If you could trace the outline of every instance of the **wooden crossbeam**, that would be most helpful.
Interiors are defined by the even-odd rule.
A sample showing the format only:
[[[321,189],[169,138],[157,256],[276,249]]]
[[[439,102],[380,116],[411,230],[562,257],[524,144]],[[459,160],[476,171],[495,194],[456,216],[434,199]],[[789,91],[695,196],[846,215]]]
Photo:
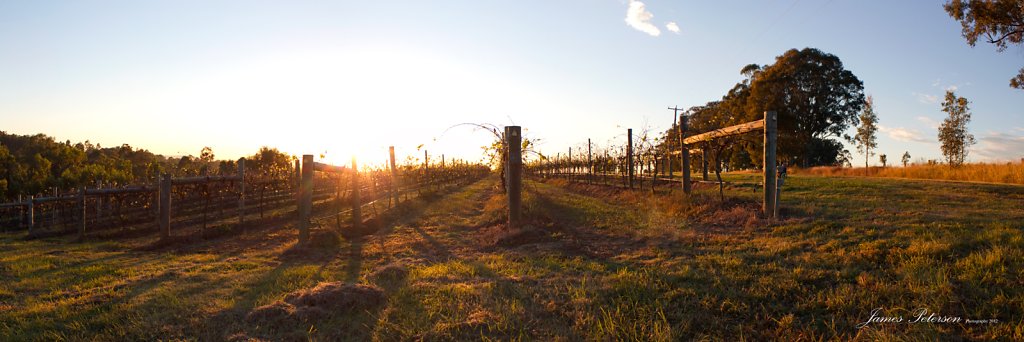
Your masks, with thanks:
[[[700,153],[703,151],[699,148],[691,148],[688,150],[692,153]],[[680,155],[682,151],[678,150],[674,150],[676,151],[670,151],[669,154],[672,155]]]
[[[349,169],[343,166],[337,166],[318,162],[314,162],[314,167],[316,171],[326,172],[333,173],[343,173],[348,172]]]
[[[684,144],[690,144],[738,134],[740,134],[764,128],[764,119],[755,121],[723,128],[708,132],[688,137],[683,140]]]

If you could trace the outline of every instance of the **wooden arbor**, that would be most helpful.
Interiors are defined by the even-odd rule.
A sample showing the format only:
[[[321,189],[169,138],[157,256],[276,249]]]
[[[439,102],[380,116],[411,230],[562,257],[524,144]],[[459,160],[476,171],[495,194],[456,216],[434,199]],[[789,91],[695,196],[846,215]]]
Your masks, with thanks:
[[[766,217],[770,219],[775,217],[777,203],[776,190],[777,183],[776,176],[777,115],[775,111],[766,111],[763,119],[723,128],[682,139],[683,181],[684,192],[690,193],[689,183],[690,179],[689,150],[688,145],[704,141],[745,133],[756,130],[763,130],[764,134],[763,174],[764,194],[764,200],[762,208]],[[683,125],[685,128],[685,117]]]

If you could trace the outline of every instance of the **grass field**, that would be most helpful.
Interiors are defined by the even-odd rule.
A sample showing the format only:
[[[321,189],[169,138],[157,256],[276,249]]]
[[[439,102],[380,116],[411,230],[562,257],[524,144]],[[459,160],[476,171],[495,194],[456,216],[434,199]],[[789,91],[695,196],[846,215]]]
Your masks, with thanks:
[[[558,180],[527,182],[524,201],[529,229],[516,233],[501,233],[503,199],[491,178],[450,193],[416,200],[393,215],[383,233],[350,241],[324,230],[315,236],[317,243],[302,251],[292,249],[296,235],[292,225],[259,228],[250,234],[143,252],[141,239],[75,242],[60,238],[24,240],[18,235],[0,235],[0,335],[6,340],[370,340],[774,340],[906,340],[965,339],[1024,340],[1024,187],[875,178],[790,176],[783,193],[782,220],[768,227],[758,216],[760,194],[747,187],[727,188],[725,204],[718,201],[717,188],[699,187],[695,197],[685,200],[678,191],[656,195],[571,184]],[[268,323],[250,319],[251,310],[328,281],[368,284],[383,290],[384,303],[363,309],[334,311],[321,316]],[[918,309],[986,323],[910,323]],[[903,323],[873,323],[858,329],[876,307],[884,316],[904,316]],[[757,174],[726,175],[730,180],[752,180]]]
[[[956,167],[940,164],[933,165],[921,164],[912,164],[905,167],[898,166],[865,168],[861,167],[846,168],[834,167],[817,167],[806,169],[794,169],[793,173],[830,176],[863,176],[943,180],[973,182],[1004,183],[1024,185],[1024,161],[1020,162],[990,163],[969,163]]]

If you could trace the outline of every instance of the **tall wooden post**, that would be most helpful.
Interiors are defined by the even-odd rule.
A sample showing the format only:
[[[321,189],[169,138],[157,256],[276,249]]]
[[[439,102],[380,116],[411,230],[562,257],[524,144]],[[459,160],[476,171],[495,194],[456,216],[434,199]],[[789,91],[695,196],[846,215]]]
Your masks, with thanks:
[[[58,219],[58,204],[56,204],[61,202],[59,201],[52,202],[55,204],[51,206],[51,213],[50,228],[56,226]],[[52,188],[53,192],[53,198],[59,198],[59,191],[57,187]]]
[[[28,235],[33,237],[33,232],[35,221],[34,204],[35,201],[34,196],[30,195],[27,204],[27,219]]]
[[[239,197],[238,210],[239,226],[244,230],[245,206],[245,201],[246,197],[245,188],[245,165],[246,159],[243,157],[238,160],[237,166],[238,168],[237,173],[239,180],[238,187]]]
[[[571,181],[574,176],[575,172],[575,168],[572,162],[572,147],[569,147],[567,157],[567,164],[569,177],[567,178]]]
[[[627,142],[627,167],[628,185],[629,189],[633,189],[634,183],[633,143],[632,129],[631,128],[627,130],[628,137]]]
[[[313,182],[313,178],[315,169],[314,162],[314,156],[306,154],[302,158],[301,173],[301,178],[299,190],[299,220],[298,224],[299,232],[299,245],[307,245],[309,238],[310,217],[312,208]]]
[[[160,209],[160,213],[158,221],[162,239],[166,240],[170,238],[170,228],[171,204],[172,195],[171,197],[172,183],[171,176],[168,172],[162,175],[159,189],[160,203],[159,207]]]
[[[424,150],[424,182],[429,185],[430,183],[429,160],[428,150]]]
[[[702,148],[701,150],[702,156],[701,155],[702,161],[702,178],[705,182],[709,180],[708,167],[708,154],[706,148]]]
[[[521,209],[522,164],[521,147],[521,126],[505,126],[505,132],[506,144],[507,148],[506,175],[507,179],[506,182],[508,189],[507,193],[508,201],[508,229],[517,229],[520,223]]]
[[[683,135],[688,129],[688,121],[686,116],[682,116],[680,120],[680,139],[682,171],[682,187],[685,194],[690,194],[692,190],[689,148],[685,142]]]
[[[396,206],[399,201],[399,196],[398,196],[400,188],[398,182],[397,172],[395,160],[395,153],[394,146],[390,146],[389,149],[390,164],[391,172],[391,194],[396,204]]]
[[[78,239],[80,240],[84,239],[85,235],[86,227],[86,186],[81,186],[79,190],[78,199],[78,208],[80,212],[79,232]]]
[[[776,175],[776,154],[777,132],[777,113],[774,111],[766,111],[764,114],[764,146],[763,167],[764,197],[763,210],[765,215],[769,220],[773,218],[775,205]]]
[[[294,163],[294,183],[293,183],[296,189],[302,188],[301,187],[301,183],[302,179],[301,168],[300,160],[295,160]],[[296,192],[298,195],[298,190]]]
[[[17,206],[19,211],[18,214],[18,227],[20,228],[25,226],[25,218],[26,214],[25,213],[26,209],[24,204],[22,200],[22,196],[20,193],[17,198],[17,202],[22,205]]]
[[[156,217],[158,222],[160,215],[160,175],[158,174],[155,178],[153,185],[152,198],[152,205],[153,213],[154,217]]]
[[[98,218],[102,217],[102,209],[104,200],[104,196],[97,196],[96,205],[96,217]],[[96,182],[96,189],[103,189],[103,185],[102,181],[98,180]]]
[[[352,159],[352,176],[351,180],[352,194],[352,209],[351,213],[352,225],[357,228],[361,226],[362,221],[361,216],[361,209],[360,186],[360,175],[357,166],[357,161],[354,156]]]
[[[592,139],[588,138],[588,156],[587,160],[588,170],[588,183],[592,184],[593,182],[593,172],[592,149],[592,145],[591,140]]]

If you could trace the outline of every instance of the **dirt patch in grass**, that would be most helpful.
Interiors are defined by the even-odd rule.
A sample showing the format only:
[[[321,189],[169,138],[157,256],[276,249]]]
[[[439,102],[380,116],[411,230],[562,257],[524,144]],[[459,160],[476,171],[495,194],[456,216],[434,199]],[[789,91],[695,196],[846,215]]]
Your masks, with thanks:
[[[407,259],[401,259],[376,267],[367,277],[370,281],[390,292],[396,290],[404,284],[409,274],[409,270],[412,265],[411,261]]]
[[[358,284],[345,284],[341,282],[322,283],[311,289],[301,290],[288,294],[283,301],[277,301],[267,305],[255,308],[246,316],[250,322],[261,324],[274,325],[316,321],[334,313],[356,313],[379,307],[384,303],[385,297],[382,290],[374,286]]]
[[[525,225],[522,227],[514,229],[510,229],[504,224],[480,228],[478,238],[482,247],[513,247],[542,242],[550,240],[550,233],[533,225]]]

